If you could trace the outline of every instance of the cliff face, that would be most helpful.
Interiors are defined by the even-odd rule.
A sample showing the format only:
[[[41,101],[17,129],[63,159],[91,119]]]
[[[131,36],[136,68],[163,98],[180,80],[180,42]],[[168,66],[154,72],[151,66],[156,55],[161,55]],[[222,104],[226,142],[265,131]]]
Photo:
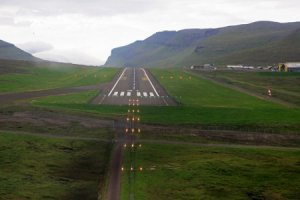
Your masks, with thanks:
[[[292,61],[299,61],[300,49],[300,39],[298,41],[300,29],[300,22],[290,23],[262,22],[256,22],[249,24],[213,29],[189,29],[178,31],[167,31],[159,32],[142,41],[137,41],[129,45],[113,49],[110,56],[106,62],[105,66],[135,66],[158,67],[179,67],[197,64],[213,63],[218,65],[235,64],[245,64],[252,65],[271,64],[279,62]]]

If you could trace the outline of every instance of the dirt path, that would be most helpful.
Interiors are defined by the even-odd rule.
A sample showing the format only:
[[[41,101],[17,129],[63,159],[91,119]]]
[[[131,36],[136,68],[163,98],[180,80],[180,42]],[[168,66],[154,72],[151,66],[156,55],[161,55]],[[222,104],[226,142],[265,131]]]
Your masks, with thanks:
[[[116,142],[114,150],[112,154],[111,163],[110,174],[109,178],[109,182],[107,194],[107,200],[119,200],[120,196],[121,170],[122,165],[123,149],[122,141],[117,141],[119,142]]]
[[[75,136],[56,135],[55,135],[47,133],[34,133],[22,131],[18,131],[4,130],[0,130],[0,134],[9,134],[22,135],[35,136],[49,138],[56,138],[60,139],[75,140],[92,141],[108,142],[112,142],[112,140],[89,137]]]
[[[119,200],[120,198],[121,184],[121,170],[123,159],[123,144],[126,139],[124,136],[123,129],[124,126],[122,121],[116,121],[115,124],[116,136],[114,148],[111,159],[110,168],[109,178],[107,194],[107,200]]]
[[[239,148],[245,148],[264,149],[268,149],[287,150],[300,150],[300,147],[289,147],[271,146],[266,146],[260,145],[262,146],[252,145],[248,145],[230,144],[220,144],[212,143],[206,144],[202,143],[186,142],[178,141],[162,140],[158,140],[142,139],[138,139],[137,142],[155,144],[159,144],[178,145],[186,145],[190,146],[207,147],[220,147]]]
[[[224,82],[223,81],[214,79],[203,75],[199,73],[187,70],[185,70],[185,72],[190,74],[198,76],[206,80],[210,81],[214,83],[231,89],[244,93],[249,94],[247,95],[253,96],[260,99],[273,102],[287,107],[298,107],[298,105],[273,97],[270,97],[256,93],[240,87],[236,85],[232,85]]]
[[[115,142],[115,146],[114,151],[112,155],[110,178],[110,182],[108,192],[108,200],[119,199],[120,188],[121,168],[123,152],[123,144],[129,141],[125,138],[120,138],[112,140],[108,139],[104,139],[89,137],[73,136],[55,135],[44,133],[34,133],[19,131],[4,130],[0,130],[0,134],[8,134],[25,135],[42,137],[51,138],[56,138],[72,140],[96,141],[105,142]],[[176,141],[167,140],[145,139],[137,139],[136,142],[154,144],[182,145],[194,146],[205,147],[221,147],[240,148],[244,148],[267,149],[290,150],[300,150],[300,147],[286,147],[276,146],[258,145],[254,145],[244,144],[246,145],[238,144],[227,144],[207,143],[209,144],[203,143],[190,142]]]
[[[92,90],[101,90],[107,87],[107,83],[104,84],[101,84],[85,86],[68,88],[61,88],[44,90],[36,91],[23,92],[15,93],[8,93],[0,94],[0,103],[3,104],[8,104],[13,102],[16,101],[28,99],[43,97],[56,95],[60,95],[74,93]]]

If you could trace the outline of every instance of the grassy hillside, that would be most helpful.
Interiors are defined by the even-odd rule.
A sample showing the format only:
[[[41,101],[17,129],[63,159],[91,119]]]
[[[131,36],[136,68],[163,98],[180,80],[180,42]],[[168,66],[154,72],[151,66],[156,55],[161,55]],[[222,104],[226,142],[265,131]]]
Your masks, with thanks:
[[[273,65],[280,62],[299,61],[300,44],[299,35],[300,27],[295,30],[293,26],[291,27],[283,27],[278,30],[267,27],[265,29],[257,27],[260,31],[246,30],[244,33],[242,30],[224,31],[220,34],[200,43],[200,45],[207,46],[202,51],[194,52],[182,62],[192,64],[191,60],[195,62],[200,59],[203,63],[216,63],[220,65],[232,64],[261,65]]]
[[[18,48],[12,44],[9,43],[4,41],[0,40],[0,59],[17,60],[35,61],[41,61],[41,59],[36,58],[30,54]]]
[[[90,85],[102,83],[110,81],[114,76],[118,69],[110,68],[88,67],[73,65],[54,63],[53,64],[49,63],[40,62],[36,63],[26,62],[17,66],[11,68],[4,65],[4,67],[0,66],[0,69],[3,68],[3,71],[10,72],[0,74],[0,92],[11,92],[30,91],[48,89],[64,87],[70,87],[77,86]],[[12,71],[8,71],[12,69]]]
[[[261,65],[263,64],[268,65],[280,62],[293,61],[299,61],[300,46],[299,37],[300,23],[289,23],[283,24],[272,22],[254,22],[256,23],[215,29],[194,29],[190,30],[159,32],[148,38],[143,41],[138,41],[123,47],[113,49],[111,55],[107,60],[106,65],[113,66],[136,66],[161,67],[188,66],[198,64],[212,63],[217,65],[236,64]]]

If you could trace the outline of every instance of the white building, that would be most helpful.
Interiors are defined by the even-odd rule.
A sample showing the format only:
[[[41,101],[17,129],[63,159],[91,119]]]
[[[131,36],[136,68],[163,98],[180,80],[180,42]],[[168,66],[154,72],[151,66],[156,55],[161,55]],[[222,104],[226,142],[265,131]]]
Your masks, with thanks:
[[[290,62],[288,63],[280,63],[278,66],[278,70],[284,72],[300,72],[300,62]]]

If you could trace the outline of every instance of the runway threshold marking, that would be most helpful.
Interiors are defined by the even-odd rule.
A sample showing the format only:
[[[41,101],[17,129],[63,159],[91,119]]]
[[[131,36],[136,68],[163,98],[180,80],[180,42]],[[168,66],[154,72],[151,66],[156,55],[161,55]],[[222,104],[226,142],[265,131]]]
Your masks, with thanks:
[[[152,82],[148,76],[146,72],[143,68],[141,68],[143,71],[145,75],[153,89],[156,95],[159,97],[159,95]]]
[[[127,69],[128,68],[125,68],[122,73],[118,79],[109,93],[108,96],[110,96],[113,91],[114,90],[116,86],[119,82]]]

